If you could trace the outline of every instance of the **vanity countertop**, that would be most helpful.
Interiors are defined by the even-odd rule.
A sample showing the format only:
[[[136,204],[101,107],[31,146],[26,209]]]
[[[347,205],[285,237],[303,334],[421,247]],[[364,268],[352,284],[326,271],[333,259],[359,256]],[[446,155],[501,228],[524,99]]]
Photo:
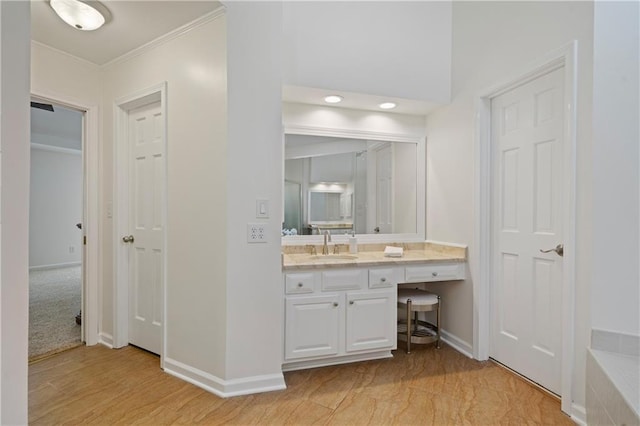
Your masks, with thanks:
[[[341,246],[340,254],[344,257],[330,255],[326,256],[310,254],[312,250],[310,246],[282,246],[282,271],[302,269],[325,268],[362,267],[393,265],[421,264],[433,262],[466,262],[466,247],[462,246],[425,242],[423,243],[400,243],[378,244],[366,244],[358,245],[358,252],[355,258],[349,258],[348,246]],[[404,247],[403,257],[384,257],[384,248],[387,246]],[[318,254],[322,253],[322,245],[315,246]]]

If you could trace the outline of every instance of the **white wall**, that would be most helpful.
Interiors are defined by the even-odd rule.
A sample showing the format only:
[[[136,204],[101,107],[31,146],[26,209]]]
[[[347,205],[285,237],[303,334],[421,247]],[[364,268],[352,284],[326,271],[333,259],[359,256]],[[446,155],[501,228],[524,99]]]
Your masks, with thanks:
[[[271,68],[263,66],[279,55],[281,31],[280,5],[229,5],[228,16],[233,17],[233,24],[228,31],[235,54],[229,66],[236,78],[228,83],[234,90],[227,100],[227,18],[220,17],[129,60],[115,63],[97,72],[93,91],[97,89],[102,111],[101,178],[102,280],[101,333],[113,334],[113,222],[107,213],[113,201],[113,106],[116,99],[165,81],[168,87],[168,114],[167,323],[167,349],[164,360],[185,365],[206,379],[229,384],[228,378],[243,378],[254,375],[266,377],[278,387],[284,384],[280,370],[282,345],[280,269],[281,169],[272,166],[281,162],[281,85],[280,62],[274,61]],[[33,84],[44,91],[57,90],[71,97],[94,73],[88,64],[35,44]],[[270,243],[256,247],[246,244],[246,223],[255,220],[255,198],[268,198],[270,202]],[[263,349],[258,360],[253,355],[256,341]],[[267,318],[273,325],[266,330],[257,326]],[[254,28],[260,37],[248,37],[247,28]],[[265,101],[256,102],[256,93],[263,93]],[[227,127],[234,130],[227,143]],[[253,262],[255,268],[246,268],[247,262]],[[247,117],[251,118],[252,126],[246,126]],[[251,50],[257,55],[246,55]]]
[[[284,84],[427,101],[445,102],[449,100],[451,75],[450,71],[451,59],[451,2],[283,2],[284,58]]]
[[[282,4],[274,2],[227,2],[228,95],[228,144],[226,153],[227,175],[226,183],[227,203],[220,206],[226,209],[226,249],[227,317],[226,378],[231,380],[263,376],[264,389],[284,386],[281,365],[283,358],[283,311],[280,242],[282,213],[282,121],[281,108]],[[248,222],[266,223],[268,242],[259,244],[247,244],[246,234]],[[256,199],[269,199],[269,219],[256,219]]]
[[[101,98],[101,84],[99,67],[93,64],[35,42],[31,42],[31,89],[34,94],[43,96],[58,97],[75,100],[81,105],[99,105]]]
[[[29,268],[79,263],[82,258],[82,231],[75,226],[82,221],[82,162],[81,151],[71,152],[52,151],[32,145],[31,152],[29,236]]]
[[[473,344],[473,282],[476,272],[473,267],[475,261],[474,220],[474,99],[480,92],[514,77],[527,70],[529,65],[574,39],[578,40],[578,64],[577,201],[576,294],[575,331],[576,353],[574,373],[574,401],[584,407],[584,392],[585,350],[587,346],[591,252],[591,120],[591,70],[593,25],[592,4],[580,2],[453,2],[453,18],[452,103],[428,115],[427,121],[427,235],[428,239],[469,244],[470,262],[470,277],[462,282],[433,285],[432,288],[443,296],[443,328],[469,344]]]
[[[0,424],[7,425],[27,424],[28,418],[27,412],[28,306],[28,237],[29,191],[29,126],[30,122],[29,107],[29,71],[30,65],[29,50],[30,2],[0,2],[0,199],[0,385]]]
[[[225,207],[227,173],[226,154],[226,26],[224,17],[219,17],[165,43],[123,62],[117,62],[103,69],[104,97],[102,107],[104,148],[102,153],[104,198],[103,205],[113,203],[114,140],[113,129],[113,111],[116,100],[167,81],[167,210],[166,231],[167,235],[166,260],[166,345],[165,361],[178,362],[217,377],[224,377],[226,326],[226,234],[227,215]],[[113,333],[113,319],[110,314],[113,310],[113,243],[120,240],[113,233],[113,219],[102,216],[106,236],[103,247],[105,269],[103,303],[104,318],[102,328],[105,333]]]
[[[640,88],[639,83],[640,19],[638,2],[596,2],[594,6],[593,135],[593,278],[591,294],[591,323],[593,328],[631,334],[640,335],[640,277],[638,267],[640,252],[638,235],[640,231],[639,204],[640,136],[638,121],[640,115],[639,100]]]

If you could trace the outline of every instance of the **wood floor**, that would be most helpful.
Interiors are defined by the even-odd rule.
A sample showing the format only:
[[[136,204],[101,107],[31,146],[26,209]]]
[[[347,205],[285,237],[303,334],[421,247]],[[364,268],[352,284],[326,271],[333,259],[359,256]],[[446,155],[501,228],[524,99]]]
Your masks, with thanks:
[[[162,372],[157,357],[133,347],[113,351],[99,345],[73,349],[29,365],[29,423],[35,425],[70,424],[142,424],[146,425],[187,424],[281,425],[288,424],[377,425],[444,425],[543,424],[552,425],[573,424],[568,417],[561,413],[559,401],[491,362],[478,362],[467,358],[444,344],[440,351],[428,346],[418,347],[409,355],[397,350],[393,359],[366,362],[285,373],[287,390],[223,399]]]

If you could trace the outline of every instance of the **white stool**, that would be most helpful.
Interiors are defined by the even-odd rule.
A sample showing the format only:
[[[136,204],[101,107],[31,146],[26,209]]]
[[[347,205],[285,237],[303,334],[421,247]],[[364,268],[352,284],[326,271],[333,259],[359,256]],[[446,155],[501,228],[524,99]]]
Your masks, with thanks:
[[[440,348],[440,317],[441,313],[440,300],[440,296],[418,289],[398,289],[398,308],[406,309],[407,319],[398,321],[398,339],[407,342],[407,353],[410,354],[411,343],[424,344],[436,342],[436,348]],[[418,319],[418,312],[427,312],[436,310],[436,325]]]

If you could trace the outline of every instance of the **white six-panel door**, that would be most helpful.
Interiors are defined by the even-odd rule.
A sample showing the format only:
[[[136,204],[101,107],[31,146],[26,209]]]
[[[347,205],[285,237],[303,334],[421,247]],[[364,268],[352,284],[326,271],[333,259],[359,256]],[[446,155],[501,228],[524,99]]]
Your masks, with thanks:
[[[129,253],[129,342],[152,352],[160,354],[161,346],[163,293],[162,286],[164,267],[164,242],[165,220],[163,216],[165,171],[164,119],[161,112],[160,101],[129,111],[129,162],[130,166],[129,181],[129,226],[133,240],[128,247]]]
[[[555,252],[541,253],[541,249],[551,249],[562,243],[562,225],[563,81],[563,69],[558,69],[492,99],[491,109],[492,121],[491,127],[493,160],[492,191],[492,248],[493,270],[491,288],[491,357],[556,393],[561,394],[561,331],[562,257]]]

